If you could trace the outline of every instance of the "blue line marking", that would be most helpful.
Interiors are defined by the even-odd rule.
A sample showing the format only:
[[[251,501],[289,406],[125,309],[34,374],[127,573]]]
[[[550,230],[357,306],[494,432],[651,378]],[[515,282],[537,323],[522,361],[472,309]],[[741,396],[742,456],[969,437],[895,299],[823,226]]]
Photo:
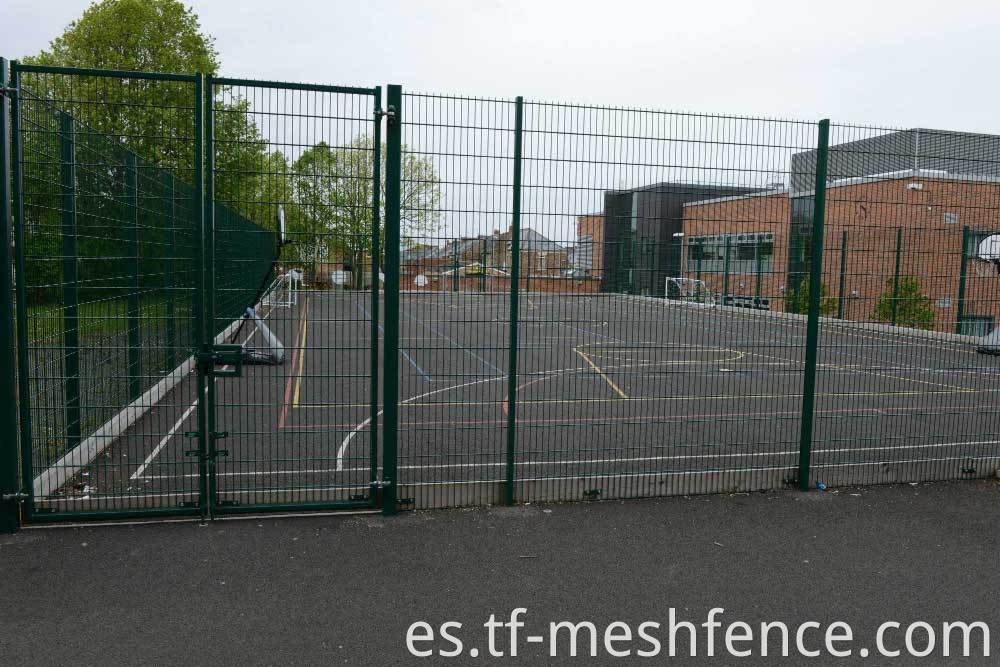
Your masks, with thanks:
[[[400,352],[404,357],[424,379],[427,382],[433,382],[432,376],[421,368],[410,354],[400,346]],[[355,304],[370,320],[372,316],[370,312],[363,306],[359,304]],[[384,334],[385,333],[382,324],[378,324],[378,329]]]

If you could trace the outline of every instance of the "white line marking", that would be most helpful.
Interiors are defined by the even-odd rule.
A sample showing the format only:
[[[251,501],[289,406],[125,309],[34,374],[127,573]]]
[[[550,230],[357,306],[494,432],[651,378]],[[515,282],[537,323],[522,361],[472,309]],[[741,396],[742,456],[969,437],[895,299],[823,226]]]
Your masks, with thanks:
[[[677,461],[697,459],[723,459],[798,456],[799,449],[792,450],[743,453],[715,453],[619,458],[576,459],[523,461],[515,462],[515,466],[523,467],[542,466],[565,466],[622,463],[638,463],[664,461]],[[858,448],[814,449],[813,454],[834,454],[943,448],[1000,444],[1000,440],[987,440],[985,441],[972,441]],[[338,468],[232,472],[217,472],[218,477],[237,477],[306,474],[324,474],[336,472],[368,472],[370,467],[342,468],[342,460],[338,457]],[[506,466],[504,461],[491,461],[479,463],[465,463],[426,465],[398,465],[399,470],[434,470],[484,468]],[[186,473],[181,475],[171,475],[151,476],[145,479],[170,479],[199,477],[197,473]],[[707,471],[675,471],[695,473]],[[903,461],[883,461],[887,463],[898,463]],[[458,480],[445,480],[449,482]]]
[[[131,480],[136,480],[140,478],[143,473],[169,441],[180,427],[187,419],[197,406],[197,401],[192,403],[161,440],[151,453],[129,478]]]

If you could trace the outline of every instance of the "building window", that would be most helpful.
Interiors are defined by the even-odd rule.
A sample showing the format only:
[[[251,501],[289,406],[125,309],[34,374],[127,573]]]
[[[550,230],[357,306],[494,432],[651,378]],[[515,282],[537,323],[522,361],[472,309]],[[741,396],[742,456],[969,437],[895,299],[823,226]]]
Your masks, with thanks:
[[[994,329],[994,318],[991,316],[970,315],[962,317],[959,323],[959,334],[982,337],[988,334]]]
[[[952,212],[946,212],[942,215],[944,215],[944,222],[947,224],[957,224],[959,220],[958,213]]]
[[[726,270],[726,250],[728,242],[729,262],[729,274],[755,274],[759,269],[761,273],[771,273],[773,269],[774,237],[770,232],[755,232],[753,233],[692,237],[688,244],[688,253],[687,272],[722,273]]]

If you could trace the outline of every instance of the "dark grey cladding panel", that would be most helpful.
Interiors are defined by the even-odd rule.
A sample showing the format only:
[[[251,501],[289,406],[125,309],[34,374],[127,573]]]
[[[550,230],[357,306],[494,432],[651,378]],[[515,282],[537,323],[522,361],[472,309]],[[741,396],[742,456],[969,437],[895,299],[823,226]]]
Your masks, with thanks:
[[[946,131],[919,128],[910,130],[892,132],[831,146],[829,155],[828,180],[832,181],[909,170],[938,170],[957,175],[1000,176],[1000,136]],[[793,154],[791,181],[793,194],[814,189],[816,151],[811,150]]]

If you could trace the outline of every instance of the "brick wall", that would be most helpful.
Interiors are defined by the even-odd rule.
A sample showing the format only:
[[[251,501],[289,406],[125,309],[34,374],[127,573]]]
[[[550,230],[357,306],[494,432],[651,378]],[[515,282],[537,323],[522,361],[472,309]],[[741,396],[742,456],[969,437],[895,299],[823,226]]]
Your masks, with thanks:
[[[872,320],[879,295],[890,291],[896,263],[897,236],[901,228],[899,275],[917,277],[923,294],[931,298],[935,330],[954,331],[956,327],[964,225],[974,230],[1000,229],[1000,183],[975,180],[956,180],[912,175],[908,177],[861,182],[828,188],[824,245],[823,282],[831,299],[840,298],[841,268],[844,232],[847,236],[844,278],[844,317],[856,320]],[[795,250],[790,234],[790,203],[786,193],[693,204],[685,208],[685,240],[701,235],[772,231],[775,235],[773,272],[762,279],[762,295],[771,299],[772,310],[784,309],[789,249]],[[1000,276],[977,276],[974,262],[968,260],[964,315],[969,316],[989,316],[1000,322]],[[754,276],[730,275],[730,295],[753,295],[755,288]],[[702,274],[710,290],[722,292],[722,275]],[[685,276],[695,278],[695,267],[684,263]]]

